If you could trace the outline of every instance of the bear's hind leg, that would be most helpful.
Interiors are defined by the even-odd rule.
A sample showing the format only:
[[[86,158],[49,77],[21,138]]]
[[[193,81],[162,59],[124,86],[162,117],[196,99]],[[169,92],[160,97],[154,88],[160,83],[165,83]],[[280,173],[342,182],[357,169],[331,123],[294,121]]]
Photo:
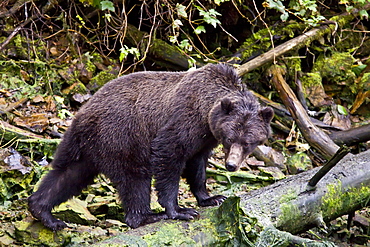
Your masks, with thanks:
[[[124,178],[119,181],[111,180],[115,183],[119,193],[125,213],[125,220],[126,224],[132,228],[136,228],[143,225],[156,222],[169,217],[164,213],[153,213],[150,208],[151,179],[150,175],[145,176],[139,175],[135,176],[131,174],[132,175],[125,174]]]
[[[53,208],[61,203],[66,201],[72,197],[78,195],[86,186],[92,182],[97,173],[88,168],[82,163],[74,163],[62,168],[55,168],[48,173],[42,181],[40,186],[37,191],[28,198],[29,210],[34,217],[40,220],[47,227],[55,231],[60,230],[66,227],[66,225],[63,221],[59,220],[52,216],[51,211]]]
[[[183,177],[187,179],[188,184],[190,185],[190,189],[196,198],[199,206],[216,206],[221,204],[227,198],[222,195],[218,195],[211,197],[207,191],[206,186],[206,168],[209,156],[211,151],[207,150],[198,153],[189,160],[187,161],[185,169],[183,173]]]

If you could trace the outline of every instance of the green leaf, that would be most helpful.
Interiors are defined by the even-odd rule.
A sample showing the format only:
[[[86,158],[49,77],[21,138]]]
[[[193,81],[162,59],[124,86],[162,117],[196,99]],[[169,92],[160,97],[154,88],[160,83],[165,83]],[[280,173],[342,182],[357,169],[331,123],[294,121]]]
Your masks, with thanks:
[[[282,3],[281,1],[268,0],[267,2],[270,9],[274,9],[278,10],[278,11],[283,13],[286,12],[285,7]]]
[[[287,12],[285,12],[280,16],[281,20],[285,22],[288,18],[289,17],[289,13]]]
[[[208,11],[203,10],[201,7],[197,6],[196,6],[199,12],[199,15],[202,16],[203,16],[203,20],[207,23],[212,25],[215,28],[217,24],[221,24],[221,23],[216,17],[217,15],[221,15],[220,13],[213,9],[211,9]]]
[[[183,25],[181,21],[182,20],[177,19],[175,21],[174,19],[173,26],[174,28],[178,28]]]
[[[359,76],[363,70],[368,66],[364,64],[363,64],[361,65],[356,66],[351,69],[356,75],[357,76]]]
[[[176,43],[177,41],[177,36],[169,36],[169,41],[172,43]]]
[[[188,17],[186,11],[186,7],[183,5],[178,3],[176,4],[177,14],[181,17],[187,18]]]
[[[120,48],[120,54],[119,58],[120,62],[121,62],[130,54],[134,55],[135,59],[139,59],[140,57],[140,53],[138,49],[134,47],[128,48],[125,44],[124,46]]]
[[[365,10],[360,10],[359,13],[361,20],[366,19],[367,21],[369,16],[367,11]]]
[[[220,13],[213,9],[210,9],[208,12],[211,16],[216,17],[218,15],[222,15]]]
[[[188,39],[185,39],[181,41],[179,45],[179,47],[186,50],[191,51],[193,47],[190,45],[192,44],[190,44]]]
[[[102,1],[100,2],[101,6],[101,10],[106,10],[106,9],[113,12],[115,11],[115,8],[113,2],[109,1]]]
[[[194,31],[197,35],[203,32],[204,33],[206,33],[206,31],[204,27],[205,26],[198,26]]]
[[[220,5],[221,3],[229,1],[230,0],[214,0],[214,2],[216,5]]]
[[[338,114],[339,113],[342,115],[347,116],[348,115],[348,111],[347,110],[344,106],[340,105],[337,105]]]

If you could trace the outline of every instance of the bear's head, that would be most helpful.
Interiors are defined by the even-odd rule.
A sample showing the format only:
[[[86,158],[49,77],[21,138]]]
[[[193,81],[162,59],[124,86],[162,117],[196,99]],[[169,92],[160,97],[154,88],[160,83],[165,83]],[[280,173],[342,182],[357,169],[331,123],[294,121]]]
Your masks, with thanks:
[[[234,171],[238,170],[243,160],[249,155],[250,155],[257,146],[262,144],[266,141],[270,134],[270,123],[274,115],[273,110],[269,107],[261,107],[254,95],[248,91],[246,91],[225,97],[216,102],[211,111],[209,117],[209,126],[214,136],[223,146],[225,154],[225,166],[228,171]]]

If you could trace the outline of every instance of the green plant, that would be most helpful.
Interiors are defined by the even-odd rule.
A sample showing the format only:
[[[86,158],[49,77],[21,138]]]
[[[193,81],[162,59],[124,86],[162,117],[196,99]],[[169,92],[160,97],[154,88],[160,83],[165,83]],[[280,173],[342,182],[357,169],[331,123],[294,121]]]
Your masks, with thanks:
[[[120,62],[121,62],[126,59],[129,54],[130,54],[134,55],[135,59],[139,60],[140,58],[140,53],[138,49],[138,48],[133,47],[129,48],[125,45],[124,46],[120,48],[120,54],[119,58]]]

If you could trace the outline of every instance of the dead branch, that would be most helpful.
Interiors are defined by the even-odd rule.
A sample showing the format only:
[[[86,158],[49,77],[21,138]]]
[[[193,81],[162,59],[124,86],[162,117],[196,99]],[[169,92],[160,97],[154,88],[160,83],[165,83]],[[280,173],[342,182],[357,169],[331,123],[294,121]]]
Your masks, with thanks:
[[[31,0],[19,0],[15,3],[14,3],[13,7],[11,7],[8,11],[0,12],[0,18],[8,17],[9,16],[14,14],[25,4],[29,2],[31,2]]]
[[[39,16],[39,14],[34,14],[26,20],[21,24],[14,29],[4,42],[0,44],[0,51],[2,51],[5,47],[13,38],[16,34],[32,21],[38,18]],[[58,5],[61,0],[49,0],[47,4],[46,3],[42,9],[42,14],[43,14],[54,8],[54,6]]]
[[[370,140],[370,124],[369,124],[358,127],[342,131],[336,131],[329,134],[329,136],[336,144],[341,145],[345,145],[350,146],[358,143],[365,142]]]
[[[292,116],[296,122],[302,134],[309,144],[322,154],[326,159],[330,159],[336,152],[339,148],[323,131],[313,124],[304,108],[303,107],[296,97],[294,93],[286,82],[283,76],[285,72],[281,67],[274,65],[270,67],[268,74],[269,73],[272,77],[272,83],[278,92],[280,97]]]

